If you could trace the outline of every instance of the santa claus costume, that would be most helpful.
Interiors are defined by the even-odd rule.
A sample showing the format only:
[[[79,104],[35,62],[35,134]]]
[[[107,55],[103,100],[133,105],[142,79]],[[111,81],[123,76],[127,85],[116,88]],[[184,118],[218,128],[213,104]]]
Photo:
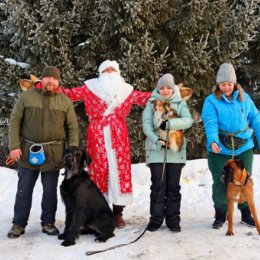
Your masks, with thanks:
[[[116,61],[106,60],[99,67],[99,77],[85,81],[83,86],[69,89],[63,89],[64,94],[71,98],[73,102],[83,100],[85,105],[86,113],[89,119],[89,124],[86,135],[86,149],[92,160],[89,169],[90,176],[105,196],[109,203],[113,204],[113,210],[116,222],[118,228],[126,226],[122,217],[123,207],[132,203],[132,191],[131,162],[130,145],[126,120],[127,117],[133,104],[137,105],[144,106],[152,93],[146,92],[135,91],[131,85],[126,83],[120,74],[119,64]]]

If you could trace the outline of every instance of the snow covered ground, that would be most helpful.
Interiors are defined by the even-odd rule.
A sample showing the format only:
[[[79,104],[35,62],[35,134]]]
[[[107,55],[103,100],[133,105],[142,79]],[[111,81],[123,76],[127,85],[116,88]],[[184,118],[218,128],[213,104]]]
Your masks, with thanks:
[[[24,235],[16,239],[8,239],[6,235],[11,226],[11,222],[13,215],[13,208],[17,183],[17,172],[0,166],[0,260],[81,260],[85,259],[120,260],[130,259],[153,260],[165,260],[172,259],[177,260],[206,259],[253,260],[260,259],[260,237],[255,229],[240,224],[240,212],[236,209],[234,215],[234,227],[235,235],[231,237],[225,236],[227,225],[226,223],[221,230],[215,230],[211,228],[214,214],[211,197],[211,187],[212,183],[211,176],[207,166],[207,159],[188,161],[183,171],[181,180],[182,188],[181,225],[182,233],[172,233],[164,225],[156,232],[146,232],[142,238],[133,244],[91,256],[86,256],[85,252],[89,250],[101,250],[118,244],[130,242],[139,236],[148,223],[149,215],[150,171],[144,164],[136,164],[132,165],[134,192],[134,203],[125,209],[124,215],[127,225],[124,229],[115,230],[115,236],[104,243],[95,242],[92,235],[82,236],[77,240],[76,245],[66,248],[60,245],[61,241],[54,237],[42,233],[40,223],[40,209],[42,189],[39,179],[34,191],[33,204],[28,225]],[[255,155],[253,176],[255,183],[255,202],[260,216],[260,155]],[[59,197],[56,225],[61,231],[64,227],[64,207]]]

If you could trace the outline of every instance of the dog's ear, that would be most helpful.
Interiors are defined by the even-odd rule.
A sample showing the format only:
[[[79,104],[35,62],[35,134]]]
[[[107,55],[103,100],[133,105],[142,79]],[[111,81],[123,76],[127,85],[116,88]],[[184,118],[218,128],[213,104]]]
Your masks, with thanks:
[[[82,159],[85,160],[86,160],[86,151],[82,149],[81,148],[82,155]]]
[[[31,74],[28,76],[30,77],[26,76],[22,77],[19,81],[19,84],[22,90],[25,91],[33,87],[36,83],[40,82],[40,79],[37,77]]]
[[[167,112],[171,111],[171,106],[169,102],[165,102],[164,101],[163,106],[166,112],[167,110]]]
[[[92,161],[92,160],[89,154],[87,152],[86,154],[86,163],[88,167],[91,163]]]
[[[239,159],[235,160],[235,162],[240,170],[243,170],[245,168],[243,160]]]
[[[234,178],[234,171],[233,167],[230,166],[232,165],[226,164],[224,167],[222,176],[221,177],[226,185],[228,183],[230,182],[233,182]]]
[[[184,83],[179,83],[178,85],[181,96],[182,99],[186,101],[190,99],[193,93],[193,90],[192,89],[188,87],[184,87],[183,84]]]
[[[158,104],[158,100],[156,99],[150,102],[152,103],[154,108],[156,108],[156,107]]]

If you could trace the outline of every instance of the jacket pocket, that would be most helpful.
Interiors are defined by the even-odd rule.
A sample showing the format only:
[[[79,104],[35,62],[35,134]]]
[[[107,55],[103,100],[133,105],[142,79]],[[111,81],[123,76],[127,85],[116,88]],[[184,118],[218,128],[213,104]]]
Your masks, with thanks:
[[[156,143],[151,142],[148,138],[147,138],[145,142],[145,150],[158,151],[162,150],[162,146],[158,140]]]

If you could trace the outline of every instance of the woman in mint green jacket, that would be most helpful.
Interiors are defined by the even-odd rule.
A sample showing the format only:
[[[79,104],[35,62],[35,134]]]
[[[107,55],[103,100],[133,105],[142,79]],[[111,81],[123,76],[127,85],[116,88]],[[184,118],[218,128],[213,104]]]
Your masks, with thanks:
[[[156,88],[152,93],[151,97],[148,101],[145,109],[143,113],[143,130],[146,136],[147,136],[145,144],[146,156],[146,163],[149,167],[151,171],[151,183],[152,181],[150,200],[150,221],[147,229],[150,231],[155,231],[162,225],[164,218],[169,229],[174,232],[181,232],[180,221],[180,206],[181,202],[180,185],[180,178],[182,169],[186,161],[186,139],[180,151],[181,152],[174,152],[168,149],[167,150],[167,157],[164,178],[162,181],[162,177],[165,153],[165,148],[162,142],[156,132],[156,127],[154,117],[154,107],[153,102],[154,100],[167,101],[171,103],[171,107],[175,109],[178,115],[178,118],[173,118],[162,122],[160,126],[162,130],[168,129],[175,130],[182,130],[191,127],[193,121],[186,102],[181,98],[178,86],[175,85],[173,76],[170,74],[164,74],[158,81]]]

